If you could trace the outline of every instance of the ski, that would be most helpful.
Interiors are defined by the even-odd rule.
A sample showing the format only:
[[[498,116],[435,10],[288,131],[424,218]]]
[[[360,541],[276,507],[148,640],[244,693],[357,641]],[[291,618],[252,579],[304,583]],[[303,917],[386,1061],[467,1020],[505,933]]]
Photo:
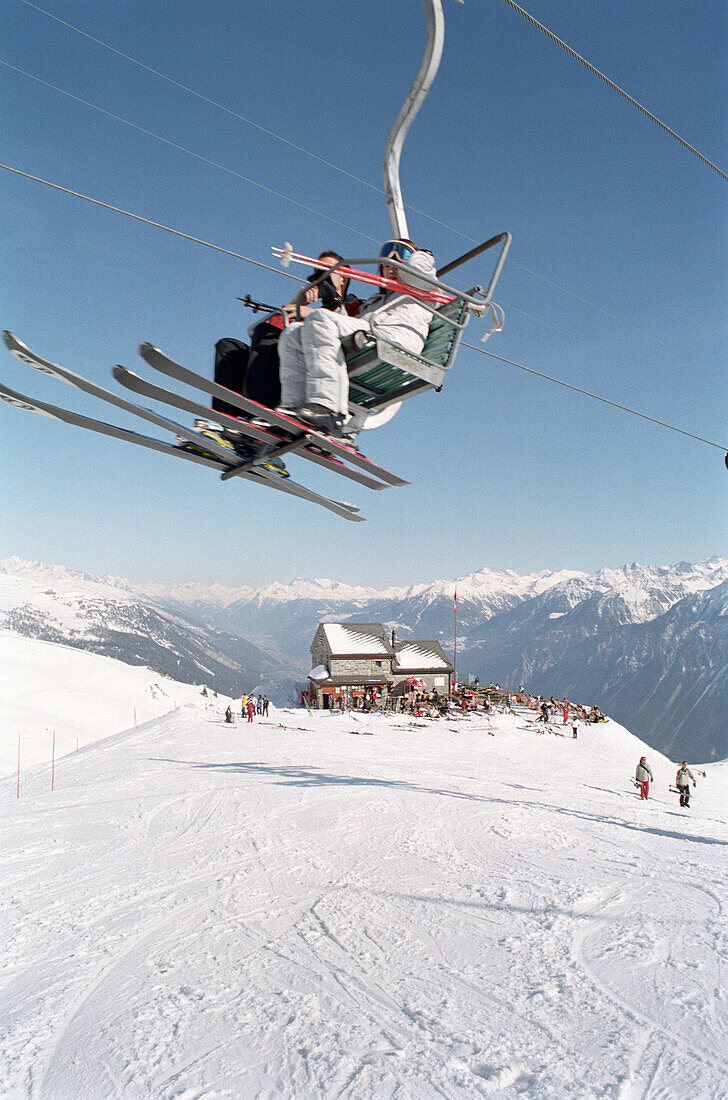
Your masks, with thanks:
[[[127,412],[131,413],[183,438],[188,442],[198,445],[205,451],[220,459],[226,466],[233,465],[230,460],[231,452],[213,441],[206,439],[192,429],[135,404],[75,373],[38,355],[10,332],[4,331],[3,339],[9,351],[22,362],[34,369],[55,378]]]
[[[113,438],[214,469],[223,473],[232,468],[215,458],[188,451],[163,441],[89,417],[17,392],[0,383],[0,400],[12,407],[35,413]],[[355,514],[357,510],[354,506],[322,497],[291,480],[264,476],[262,472],[252,471],[246,475],[249,480],[290,494],[310,502],[318,504],[347,519],[360,522],[364,518]]]
[[[0,400],[14,408],[32,412],[78,427],[127,442],[137,444],[155,451],[183,458],[221,471],[225,470],[223,463],[211,457],[207,457],[183,450],[166,442],[142,435],[133,431],[109,424],[19,393],[0,383]]]
[[[117,426],[107,424],[18,393],[4,386],[0,387],[0,399],[11,406],[43,415],[158,451],[214,468],[224,476],[234,473],[257,484],[270,487],[320,506],[356,523],[364,520],[355,505],[328,498],[288,478],[283,478],[261,467],[244,464],[245,468],[238,470],[239,463],[231,461],[234,452],[186,427],[126,400],[78,375],[37,355],[9,332],[4,332],[3,338],[8,350],[25,364],[61,380],[79,389],[180,436],[204,453],[198,454]]]
[[[264,445],[258,458],[262,460],[273,455],[281,455],[294,451],[299,454],[299,441],[283,439],[269,430],[223,413],[150,382],[118,364],[112,370],[112,375],[119,384],[138,394],[161,402],[196,416],[217,422],[223,427],[235,430]],[[337,458],[325,456],[309,450],[303,455],[313,462],[372,489],[385,489],[387,485],[370,477],[362,471],[351,468]]]
[[[371,461],[341,440],[333,439],[303,423],[244,397],[179,364],[150,343],[142,343],[139,349],[140,354],[148,364],[161,373],[185,383],[225,402],[256,418],[264,420],[277,430],[298,441],[302,453],[307,454],[312,445],[323,452],[335,455],[344,462],[358,467],[391,486],[403,486],[410,483]]]
[[[58,406],[53,405],[17,392],[0,383],[0,400],[12,407],[35,413],[155,451],[211,468],[224,473],[233,468],[214,457],[190,452],[161,440],[145,436],[139,433],[97,420]],[[255,483],[270,487],[319,505],[347,519],[361,522],[365,517],[358,516],[356,506],[324,497],[289,479],[282,479],[274,475],[268,477],[264,471],[255,470],[241,475]]]

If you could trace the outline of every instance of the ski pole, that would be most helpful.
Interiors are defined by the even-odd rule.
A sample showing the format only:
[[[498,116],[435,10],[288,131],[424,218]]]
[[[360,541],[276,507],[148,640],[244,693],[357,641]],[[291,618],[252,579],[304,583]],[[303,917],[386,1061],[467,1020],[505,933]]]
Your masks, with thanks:
[[[248,294],[244,297],[237,296],[237,300],[241,301],[245,307],[250,308],[255,313],[259,311],[271,312],[275,312],[279,310],[280,306],[272,306],[258,301],[252,298],[250,294]]]
[[[437,290],[426,290],[414,288],[395,279],[391,279],[344,265],[336,266],[336,271],[344,276],[362,282],[444,304],[454,300],[453,296]],[[315,258],[293,252],[286,248],[272,246],[272,253],[280,258],[285,266],[291,262],[310,264],[322,271],[326,270],[334,265]]]

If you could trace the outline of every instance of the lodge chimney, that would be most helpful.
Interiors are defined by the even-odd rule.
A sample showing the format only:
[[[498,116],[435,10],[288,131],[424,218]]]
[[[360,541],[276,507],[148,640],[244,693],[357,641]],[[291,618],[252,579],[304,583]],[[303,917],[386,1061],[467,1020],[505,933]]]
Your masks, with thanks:
[[[395,631],[396,630],[392,629],[391,636],[391,643],[393,650],[395,646]]]

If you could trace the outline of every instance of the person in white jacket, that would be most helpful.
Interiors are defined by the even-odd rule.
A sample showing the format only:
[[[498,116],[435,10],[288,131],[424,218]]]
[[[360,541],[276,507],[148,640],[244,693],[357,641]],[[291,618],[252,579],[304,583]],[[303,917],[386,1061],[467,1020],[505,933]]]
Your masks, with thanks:
[[[359,331],[382,336],[417,354],[422,350],[429,328],[431,312],[416,300],[396,291],[383,290],[363,304],[358,315],[353,317],[342,311],[312,310],[302,322],[292,323],[283,330],[279,342],[281,393],[281,411],[288,411],[323,431],[334,433],[339,432],[348,417],[349,380],[341,338]],[[390,240],[383,245],[379,255],[383,260],[394,258],[433,279],[436,275],[434,259],[431,253],[421,250],[410,240]],[[381,275],[417,287],[416,278],[384,263],[380,268]],[[428,287],[424,281],[418,289]]]
[[[675,785],[680,795],[680,807],[689,807],[690,797],[689,781],[692,781],[694,788],[696,784],[694,777],[688,766],[687,761],[683,761],[676,775]]]

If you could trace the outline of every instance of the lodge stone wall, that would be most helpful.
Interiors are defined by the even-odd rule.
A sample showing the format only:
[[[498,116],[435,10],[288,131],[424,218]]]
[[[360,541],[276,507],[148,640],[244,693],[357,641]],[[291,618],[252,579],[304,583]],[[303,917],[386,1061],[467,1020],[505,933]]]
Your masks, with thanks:
[[[380,676],[384,679],[391,679],[391,661],[386,658],[377,658],[361,659],[343,658],[339,659],[331,657],[330,662],[330,676],[346,676],[353,680],[358,676]]]
[[[312,654],[312,669],[320,665],[328,665],[328,651],[326,643],[322,638],[313,645],[311,652]]]

